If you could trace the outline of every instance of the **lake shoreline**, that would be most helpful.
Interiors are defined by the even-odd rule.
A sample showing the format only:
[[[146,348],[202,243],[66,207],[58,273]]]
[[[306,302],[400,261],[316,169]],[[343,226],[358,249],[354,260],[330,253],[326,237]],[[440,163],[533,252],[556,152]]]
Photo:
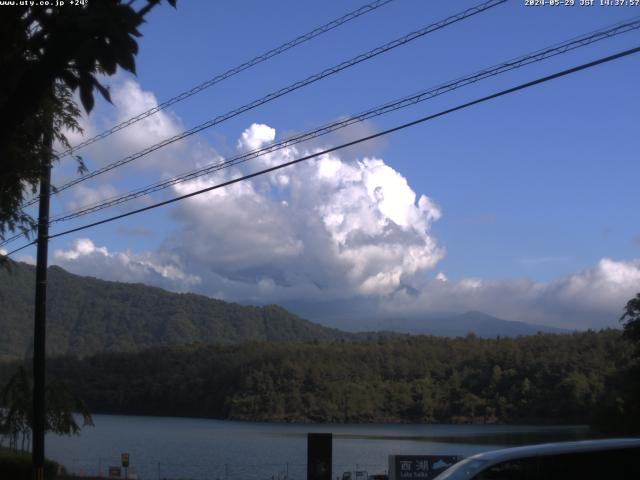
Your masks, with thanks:
[[[528,421],[511,422],[501,421],[470,421],[462,417],[458,417],[453,421],[442,421],[424,422],[417,419],[379,419],[356,422],[352,421],[344,422],[328,420],[318,420],[299,418],[257,417],[223,417],[188,415],[162,415],[151,413],[138,412],[100,411],[92,411],[90,415],[103,415],[133,417],[190,419],[223,421],[249,423],[296,425],[323,425],[327,424],[344,425],[379,425],[383,426],[390,425],[479,425],[548,427],[549,426],[574,427],[592,427],[586,423],[563,423],[547,421],[540,419],[532,419]]]

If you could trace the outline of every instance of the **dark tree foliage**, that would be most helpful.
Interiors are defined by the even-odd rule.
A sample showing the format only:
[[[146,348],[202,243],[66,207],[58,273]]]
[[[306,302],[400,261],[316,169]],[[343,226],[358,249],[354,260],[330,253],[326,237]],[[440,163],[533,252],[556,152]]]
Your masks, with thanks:
[[[69,378],[71,388],[96,413],[187,416],[249,420],[334,422],[429,422],[588,423],[608,392],[607,379],[631,363],[631,347],[616,329],[563,335],[547,334],[510,339],[446,338],[423,336],[404,336],[364,342],[302,343],[280,343],[255,342],[228,346],[197,345],[155,348],[135,353],[105,353],[81,358],[70,356],[51,359],[48,364],[51,378]],[[1,378],[14,368],[13,364],[7,362],[0,370]]]
[[[0,393],[0,424],[2,433],[10,438],[9,444],[16,450],[19,441],[23,452],[32,432],[33,418],[32,398],[33,400],[32,375],[23,367],[19,367],[15,373],[11,376]],[[74,413],[79,413],[83,418],[84,425],[93,425],[91,414],[84,403],[70,391],[65,382],[58,379],[48,384],[45,391],[46,398],[45,431],[65,435],[78,434],[81,428],[74,417]]]
[[[624,324],[624,333],[625,337],[632,341],[640,348],[640,293],[638,293],[635,298],[630,299],[625,307],[625,312],[620,319]]]
[[[138,50],[139,28],[148,12],[162,0],[146,0],[138,11],[131,1],[117,0],[88,1],[84,6],[51,8],[25,5],[5,6],[0,17],[0,64],[2,72],[0,76],[0,239],[4,238],[7,230],[21,229],[28,232],[33,226],[33,219],[19,208],[27,191],[35,192],[38,184],[41,165],[50,158],[51,152],[43,142],[43,133],[48,132],[65,148],[69,147],[63,130],[78,129],[77,119],[80,112],[71,95],[77,91],[86,111],[90,112],[94,104],[94,89],[110,101],[109,90],[97,80],[100,74],[113,75],[119,67],[135,73],[135,56]],[[177,0],[167,0],[174,7]]]
[[[597,413],[597,425],[600,430],[607,432],[619,432],[627,434],[640,434],[640,293],[633,298],[625,305],[625,312],[620,320],[624,323],[623,337],[635,347],[633,360],[626,366],[620,369],[608,379],[607,394]]]

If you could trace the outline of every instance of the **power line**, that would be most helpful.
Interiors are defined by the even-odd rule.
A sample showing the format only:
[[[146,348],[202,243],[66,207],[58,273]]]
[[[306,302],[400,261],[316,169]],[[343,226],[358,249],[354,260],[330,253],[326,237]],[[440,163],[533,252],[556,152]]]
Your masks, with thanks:
[[[75,185],[140,158],[168,145],[197,133],[278,98],[348,68],[436,31],[502,4],[508,0],[489,0],[451,16],[441,21],[430,25],[343,62],[333,67],[324,70],[251,102],[190,129],[153,145],[83,176],[68,182],[57,188],[56,192],[61,192]],[[23,209],[39,201],[39,197],[35,197],[24,205]]]
[[[51,223],[66,221],[112,207],[167,188],[171,186],[215,172],[285,148],[329,133],[363,121],[401,109],[482,80],[571,51],[578,48],[640,28],[640,16],[636,18],[594,31],[528,54],[518,57],[415,94],[376,107],[361,113],[270,144],[260,148],[208,166],[198,169],[140,188],[80,207],[72,211],[62,213],[52,218]]]
[[[24,235],[28,237],[28,232],[22,233],[18,233],[6,239],[5,239],[1,242],[0,243],[0,247],[10,243]]]
[[[51,239],[97,226],[163,206],[237,183],[281,169],[320,156],[361,143],[435,119],[460,110],[540,84],[606,63],[640,52],[640,46],[605,57],[518,85],[478,99],[423,117],[377,133],[311,154],[231,180],[174,198],[128,212],[57,233],[53,235],[49,235],[47,239]],[[37,242],[33,241],[8,253],[7,257]]]
[[[327,23],[293,39],[250,60],[226,71],[198,85],[175,96],[154,107],[128,119],[99,134],[84,141],[68,149],[60,154],[60,158],[69,155],[82,148],[107,137],[114,133],[153,115],[169,107],[235,75],[278,55],[361,16],[373,11],[395,0],[376,0]]]

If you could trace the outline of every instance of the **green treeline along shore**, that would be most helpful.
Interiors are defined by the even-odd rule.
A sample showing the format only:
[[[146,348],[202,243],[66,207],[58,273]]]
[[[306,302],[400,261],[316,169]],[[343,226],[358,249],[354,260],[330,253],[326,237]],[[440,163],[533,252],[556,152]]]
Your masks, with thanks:
[[[153,348],[137,352],[105,353],[83,357],[68,356],[52,358],[49,362],[49,379],[61,378],[96,413],[201,417],[242,420],[299,422],[395,422],[601,424],[618,431],[632,420],[625,412],[625,402],[633,402],[627,387],[638,371],[633,348],[616,329],[568,334],[543,334],[514,338],[482,339],[472,335],[458,339],[427,336],[401,336],[361,342],[338,341],[327,343],[282,343],[252,342],[235,345],[195,345]],[[17,366],[15,360],[0,364],[0,383],[4,382]],[[615,424],[618,414],[624,414],[624,423]]]

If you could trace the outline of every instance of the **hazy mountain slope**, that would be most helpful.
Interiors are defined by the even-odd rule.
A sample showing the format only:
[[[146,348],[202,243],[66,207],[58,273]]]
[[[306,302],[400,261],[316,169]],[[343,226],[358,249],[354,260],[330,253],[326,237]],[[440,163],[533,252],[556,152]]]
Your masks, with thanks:
[[[568,330],[548,326],[531,324],[522,322],[504,320],[481,312],[471,311],[462,314],[438,319],[430,319],[425,321],[419,325],[415,325],[412,333],[432,334],[448,336],[463,336],[471,332],[483,338],[493,338],[499,336],[511,337],[516,336],[533,335],[539,332],[550,333],[568,333]]]
[[[483,338],[509,337],[533,335],[539,332],[548,333],[570,333],[570,330],[549,326],[501,319],[476,310],[460,314],[445,313],[397,317],[393,318],[370,318],[365,326],[362,320],[352,315],[342,319],[333,317],[324,320],[320,323],[329,326],[338,327],[342,330],[350,332],[360,332],[364,329],[409,334],[418,334],[455,337],[464,336],[472,332]],[[316,316],[302,314],[313,321],[320,321]]]
[[[278,306],[252,307],[216,300],[200,295],[174,293],[150,286],[107,281],[74,275],[58,267],[50,267],[49,272],[47,349],[50,354],[74,353],[85,354],[107,351],[131,351],[153,346],[195,343],[234,343],[249,340],[286,341],[332,340],[352,337],[347,333],[318,325],[300,318]],[[32,340],[35,267],[22,263],[12,263],[11,273],[0,267],[0,355],[22,355],[29,350]]]

